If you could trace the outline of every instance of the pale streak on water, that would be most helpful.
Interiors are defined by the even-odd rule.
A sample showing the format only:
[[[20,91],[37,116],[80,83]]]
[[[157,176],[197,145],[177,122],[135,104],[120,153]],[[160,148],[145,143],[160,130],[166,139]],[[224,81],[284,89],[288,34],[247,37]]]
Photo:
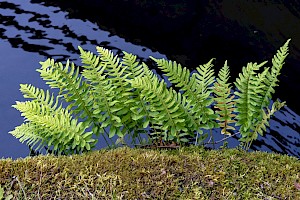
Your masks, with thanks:
[[[8,133],[16,126],[21,124],[23,120],[20,116],[19,112],[10,107],[17,100],[22,101],[24,100],[19,90],[19,83],[30,83],[43,88],[47,88],[39,76],[35,71],[39,66],[38,62],[50,57],[60,61],[64,61],[68,59],[80,65],[77,48],[78,45],[85,49],[96,53],[95,46],[99,45],[112,50],[116,53],[120,53],[124,51],[138,55],[140,60],[145,61],[151,56],[158,58],[167,58],[167,56],[153,51],[148,48],[130,43],[124,39],[103,30],[97,25],[87,20],[69,18],[68,13],[63,11],[57,7],[47,7],[41,4],[36,4],[32,3],[28,0],[11,0],[7,1],[0,1],[0,80],[0,90],[1,94],[0,103],[0,125],[1,129],[0,146],[0,157],[10,157],[14,158],[27,156],[29,152],[27,146],[18,142],[19,141]],[[300,117],[287,107],[277,112],[270,122],[271,127],[266,134],[253,144],[252,150],[273,151],[300,157]],[[237,138],[228,139],[229,147],[234,147],[238,145]],[[214,130],[215,140],[221,139],[223,137]],[[101,148],[105,146],[104,140],[98,142],[97,148]]]

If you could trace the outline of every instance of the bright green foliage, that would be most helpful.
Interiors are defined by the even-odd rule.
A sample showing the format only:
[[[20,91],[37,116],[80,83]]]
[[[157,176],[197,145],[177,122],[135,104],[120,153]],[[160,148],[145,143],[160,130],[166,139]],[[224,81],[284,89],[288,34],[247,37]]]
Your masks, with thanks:
[[[155,142],[171,144],[184,144],[194,139],[195,135],[203,134],[203,129],[211,129],[221,127],[221,134],[230,134],[229,130],[235,131],[234,122],[242,136],[241,141],[250,146],[252,141],[265,131],[269,120],[276,110],[280,109],[285,104],[277,101],[268,109],[270,100],[278,81],[277,77],[280,73],[284,60],[287,55],[289,40],[280,49],[272,60],[273,68],[260,69],[266,62],[260,64],[248,63],[234,83],[237,88],[234,96],[231,92],[231,87],[228,82],[229,76],[229,69],[226,62],[215,79],[212,60],[207,63],[196,68],[197,72],[191,74],[188,69],[175,62],[152,58],[179,92],[172,87],[168,88],[165,82],[157,77],[148,67],[145,63],[138,62],[136,56],[125,52],[122,60],[107,49],[97,47],[98,56],[79,47],[82,64],[82,72],[72,63],[67,62],[65,66],[51,59],[41,62],[41,68],[37,70],[42,78],[53,89],[58,89],[58,96],[56,97],[48,91],[44,91],[29,85],[21,85],[21,90],[25,97],[32,101],[18,102],[12,106],[20,111],[25,118],[25,123],[10,132],[21,141],[33,146],[38,150],[45,146],[51,147],[55,150],[68,154],[76,152],[88,151],[95,146],[97,140],[91,137],[102,135],[105,140],[117,136],[119,141],[124,141],[125,136],[131,137],[134,145],[136,138],[141,142],[141,134],[146,133],[151,135]],[[61,107],[63,103],[67,104],[66,108]]]
[[[94,133],[98,133],[98,131],[103,134],[106,127],[111,126],[109,137],[113,137],[116,133],[121,136],[120,128],[122,125],[120,117],[115,113],[122,108],[115,105],[119,102],[116,99],[115,92],[116,86],[113,85],[112,80],[106,78],[107,75],[103,73],[105,72],[106,66],[101,64],[101,60],[99,56],[95,56],[92,52],[85,52],[82,48],[78,47],[81,53],[81,57],[84,69],[82,73],[83,77],[85,77],[89,84],[89,88],[88,97],[90,98],[89,105],[89,112],[92,113],[90,118],[93,122],[94,127],[93,128]]]
[[[36,88],[30,85],[21,84],[21,91],[24,95],[24,97],[32,99],[31,101],[21,102],[17,102],[13,107],[20,111],[25,119],[25,123],[19,126],[13,131],[9,132],[22,142],[27,141],[27,145],[34,146],[39,145],[35,148],[39,150],[39,149],[46,145],[55,147],[52,149],[60,151],[58,152],[70,153],[87,151],[94,147],[95,140],[91,138],[93,132],[86,132],[86,126],[81,122],[78,123],[77,119],[73,119],[67,108],[65,109],[58,105],[58,101],[54,99],[53,95],[50,95],[49,91],[45,92],[41,89]]]
[[[278,83],[279,81],[277,77],[280,75],[280,72],[284,63],[284,61],[288,54],[288,45],[290,41],[290,39],[281,47],[280,48],[275,55],[272,60],[272,66],[271,70],[266,72],[265,76],[267,77],[263,79],[264,86],[261,94],[262,98],[261,97],[260,107],[263,108],[269,105],[269,102],[272,97],[272,94],[275,92],[274,87],[278,86]]]
[[[254,128],[253,120],[256,120],[254,115],[257,111],[257,106],[260,99],[260,98],[257,94],[257,86],[258,78],[255,71],[259,70],[259,69],[265,62],[257,66],[257,63],[248,63],[247,66],[242,68],[242,74],[239,74],[239,78],[236,79],[236,83],[235,84],[238,90],[239,91],[234,93],[239,97],[236,101],[237,103],[237,107],[236,111],[238,112],[237,118],[238,122],[237,121],[236,125],[241,125],[240,130],[241,133],[243,137],[247,137],[245,136],[248,135],[249,131]]]
[[[280,102],[277,100],[272,104],[271,109],[271,110],[268,108],[266,108],[266,111],[262,112],[262,119],[261,121],[257,123],[256,130],[255,128],[254,133],[260,133],[258,134],[263,135],[263,132],[266,131],[266,127],[269,126],[269,122],[270,118],[276,111],[280,109],[284,106],[285,106],[285,102]],[[252,139],[255,140],[257,136],[256,137]]]
[[[141,89],[141,98],[143,98],[150,103],[150,111],[149,115],[153,118],[153,122],[162,126],[161,129],[165,131],[170,130],[169,134],[165,135],[164,137],[166,141],[173,140],[176,142],[180,143],[180,137],[179,133],[182,131],[186,132],[187,130],[185,126],[185,123],[183,107],[181,105],[181,94],[176,92],[172,88],[168,90],[164,81],[159,81],[158,78],[152,80],[146,77],[141,77],[139,78],[135,78],[131,83],[134,88]]]
[[[212,63],[213,59],[211,59],[207,64],[201,65],[195,69],[199,72],[197,73],[196,74],[196,82],[197,82],[199,86],[200,96],[198,100],[199,101],[201,102],[200,110],[202,123],[206,126],[202,128],[211,129],[219,126],[218,125],[214,120],[218,117],[210,107],[212,105],[213,101],[212,90],[213,92],[213,83],[215,82],[214,71],[212,68],[213,67]]]
[[[151,57],[158,65],[159,68],[163,71],[170,81],[172,83],[177,87],[180,87],[180,90],[183,92],[182,95],[186,101],[181,105],[185,107],[187,117],[186,122],[191,131],[198,131],[203,132],[199,128],[201,112],[200,114],[201,103],[204,101],[198,101],[201,92],[197,84],[195,73],[190,78],[190,70],[184,67],[184,68],[179,64],[175,62],[168,61],[164,59],[156,59]]]
[[[215,112],[220,116],[217,119],[219,122],[220,127],[222,128],[221,132],[222,134],[231,135],[231,133],[227,131],[230,130],[235,130],[235,129],[231,124],[236,122],[234,119],[236,115],[233,113],[234,109],[235,102],[233,101],[234,95],[231,95],[231,90],[230,83],[228,83],[229,75],[229,68],[227,65],[227,61],[226,61],[223,68],[219,71],[218,78],[215,79],[217,80],[214,84],[214,92],[216,96],[214,99],[216,102],[215,108],[219,109]]]
[[[209,129],[219,126],[212,120],[215,120],[216,116],[211,108],[208,108],[213,104],[212,91],[212,87],[211,87],[215,80],[213,67],[212,63],[213,59],[210,60],[207,64],[201,65],[196,69],[198,73],[194,73],[190,76],[190,70],[180,65],[175,62],[168,61],[164,59],[157,59],[150,57],[155,61],[159,67],[165,74],[171,82],[183,92],[182,96],[186,97],[186,103],[185,108],[187,112],[188,119],[188,123],[191,130],[202,132],[199,128],[204,128]]]
[[[240,127],[240,132],[242,136],[240,140],[249,144],[258,137],[258,133],[262,135],[264,133],[261,131],[266,129],[267,122],[270,117],[271,113],[273,114],[276,110],[280,109],[284,104],[276,101],[272,107],[271,111],[267,112],[272,93],[274,93],[274,88],[277,84],[278,80],[277,77],[280,73],[281,68],[288,53],[288,44],[290,40],[288,40],[280,49],[274,57],[272,61],[273,65],[271,69],[265,68],[261,73],[257,73],[260,69],[266,62],[260,64],[252,63],[248,63],[247,67],[243,67],[242,72],[236,80],[235,84],[238,90],[235,94],[239,97],[236,101],[237,121],[236,125]]]

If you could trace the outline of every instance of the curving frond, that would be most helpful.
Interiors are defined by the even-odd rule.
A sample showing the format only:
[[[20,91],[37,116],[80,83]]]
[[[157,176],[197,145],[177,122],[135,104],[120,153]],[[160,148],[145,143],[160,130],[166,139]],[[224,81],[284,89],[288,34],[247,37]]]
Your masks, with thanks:
[[[143,64],[140,64],[137,60],[137,56],[127,52],[123,51],[124,55],[122,59],[122,65],[126,67],[124,72],[126,73],[124,74],[128,74],[127,78],[130,79],[132,79],[138,77],[144,76],[145,73],[144,70]]]
[[[124,103],[133,95],[132,90],[129,84],[126,80],[130,74],[124,72],[129,66],[123,66],[119,59],[117,55],[115,56],[112,51],[105,49],[101,47],[96,47],[101,59],[101,65],[105,66],[107,71],[107,75],[111,82],[115,87],[114,91],[115,101],[114,109],[117,110],[117,113],[120,118],[123,125],[123,129],[121,131],[119,136],[124,136],[129,133],[133,131],[132,127],[134,126],[135,122],[131,119],[130,114],[130,106]]]
[[[102,135],[105,131],[105,128],[109,126],[113,127],[108,135],[111,139],[115,134],[121,135],[119,128],[122,126],[121,119],[117,116],[116,112],[118,111],[115,106],[117,103],[115,93],[116,86],[113,85],[111,80],[107,79],[105,72],[106,66],[101,64],[101,58],[88,51],[84,51],[83,49],[79,47],[80,52],[84,70],[83,69],[82,76],[86,78],[86,79],[89,84],[89,92],[87,93],[90,98],[89,102],[90,106],[89,108],[91,113],[90,116],[93,121],[93,132],[96,133],[100,132]]]
[[[271,109],[267,108],[265,109],[267,110],[262,110],[262,119],[256,123],[255,128],[247,137],[244,137],[240,138],[240,141],[246,143],[245,148],[248,150],[250,147],[253,141],[257,139],[259,133],[262,137],[263,136],[263,132],[265,132],[267,127],[270,126],[269,123],[269,121],[272,115],[274,115],[275,112],[279,110],[284,106],[285,106],[285,102],[279,102],[279,100],[277,100],[271,105]]]
[[[28,140],[27,145],[33,146],[40,142],[40,144],[37,148],[38,151],[42,146],[53,146],[54,150],[58,150],[59,152],[70,153],[74,153],[74,151],[82,152],[83,151],[90,150],[94,145],[96,141],[91,138],[92,134],[91,132],[86,132],[87,127],[82,122],[78,123],[76,119],[73,119],[70,113],[65,109],[61,107],[57,107],[58,103],[53,100],[53,94],[51,99],[48,90],[46,93],[42,90],[29,85],[22,85],[21,89],[26,97],[34,98],[32,101],[18,102],[13,107],[20,111],[25,120],[26,123],[18,127],[13,131],[9,132],[19,138],[21,142]]]
[[[163,130],[170,130],[170,137],[173,137],[179,141],[179,132],[182,131],[186,132],[187,130],[184,122],[185,120],[183,116],[183,112],[180,108],[180,103],[181,105],[180,98],[181,94],[176,92],[172,88],[168,90],[164,81],[160,81],[157,79],[151,80],[146,77],[140,77],[132,80],[131,83],[133,87],[141,89],[141,96],[150,103],[150,107],[151,111],[150,114],[156,123],[161,125]]]
[[[60,104],[59,106],[59,99],[57,96],[55,99],[53,94],[50,95],[49,89],[48,91],[47,89],[45,93],[44,90],[41,89],[33,86],[34,85],[28,84],[20,84],[20,90],[25,98],[32,99],[32,101],[35,101],[45,106],[45,108],[49,108],[50,109],[46,111],[49,112],[54,112],[60,109],[61,109],[62,105]]]
[[[260,120],[257,124],[255,129],[254,132],[255,134],[259,133],[257,134],[263,135],[263,132],[265,132],[267,127],[269,126],[269,121],[272,115],[274,115],[275,112],[279,110],[286,105],[285,102],[279,102],[279,100],[277,100],[271,105],[271,109],[267,108],[266,111],[263,111],[263,115],[262,120]],[[252,138],[254,139],[258,138],[256,137]]]
[[[163,71],[170,81],[173,84],[177,87],[183,92],[182,95],[185,98],[187,98],[184,104],[184,110],[186,114],[187,118],[187,124],[189,128],[190,126],[191,131],[198,131],[202,133],[200,129],[200,121],[202,101],[199,101],[201,91],[200,91],[196,81],[196,77],[195,74],[190,77],[190,70],[185,67],[184,68],[179,64],[174,61],[170,61],[163,59],[157,59],[149,57],[156,62],[159,68]]]
[[[126,87],[132,88],[131,93],[129,93],[128,100],[124,102],[130,109],[131,112],[126,115],[124,119],[129,119],[123,122],[127,124],[127,126],[132,134],[132,140],[139,136],[139,134],[143,133],[148,134],[145,130],[148,126],[150,122],[149,109],[147,102],[143,100],[140,96],[140,90],[135,88],[133,89],[130,84]],[[122,63],[126,68],[124,72],[126,76],[126,80],[124,81],[135,79],[133,78],[146,76],[146,73],[150,73],[147,71],[150,71],[148,67],[145,63],[140,64],[137,59],[137,56],[127,52],[123,51],[124,55],[122,59]],[[140,140],[141,142],[141,137]]]
[[[11,134],[18,139],[22,143],[27,142],[25,143],[29,146],[31,146],[37,150],[39,150],[46,146],[46,144],[47,138],[45,138],[40,135],[39,134],[38,130],[32,124],[28,123],[24,123],[19,126],[17,126],[14,130],[9,132]],[[40,144],[37,146],[35,145]]]
[[[236,80],[235,85],[237,88],[239,90],[233,93],[240,98],[236,98],[236,112],[238,112],[236,119],[238,120],[236,124],[238,127],[240,124],[240,132],[242,135],[242,137],[248,137],[251,133],[254,128],[254,119],[255,121],[254,114],[261,111],[257,106],[259,101],[260,101],[260,97],[257,93],[257,89],[258,85],[258,77],[255,71],[257,71],[267,62],[264,62],[260,64],[254,63],[248,63],[247,66],[242,68],[242,72]]]
[[[275,92],[274,87],[278,86],[279,81],[277,77],[279,76],[283,65],[284,65],[284,61],[288,54],[288,47],[290,40],[290,38],[277,52],[272,59],[272,66],[270,71],[269,71],[265,74],[265,78],[263,80],[264,87],[262,93],[261,91],[261,96],[262,96],[261,100],[259,103],[260,108],[262,109],[270,105],[269,104],[269,103],[272,98],[272,94]]]
[[[235,108],[235,101],[233,100],[235,96],[231,94],[231,88],[230,83],[227,83],[230,76],[229,75],[229,68],[226,60],[224,65],[221,69],[218,74],[218,78],[216,78],[216,82],[214,84],[214,92],[217,96],[213,99],[216,101],[216,105],[214,107],[218,109],[216,112],[219,116],[217,119],[221,128],[221,132],[222,134],[231,135],[231,133],[227,131],[229,130],[235,130],[235,128],[231,125],[229,124],[235,123],[234,117],[236,116],[233,112]]]
[[[212,93],[213,89],[213,84],[215,81],[213,66],[212,61],[215,59],[211,59],[209,62],[196,68],[196,69],[198,73],[194,74],[196,75],[196,80],[199,93],[199,97],[198,101],[202,102],[201,105],[200,110],[201,116],[201,120],[204,125],[203,128],[210,129],[215,128],[213,127],[218,127],[218,125],[215,121],[215,120],[217,116],[214,112],[210,107],[212,105],[213,101]]]
[[[52,59],[48,59],[44,62],[40,62],[41,68],[37,70],[40,74],[41,78],[46,81],[46,83],[52,88],[59,88],[59,95],[62,96],[65,101],[69,103],[68,107],[72,112],[74,114],[78,116],[78,118],[84,119],[87,126],[91,126],[93,117],[91,110],[92,106],[92,100],[91,96],[87,95],[89,92],[89,88],[87,84],[82,80],[82,76],[79,75],[79,68],[75,66],[73,62],[70,66],[69,60],[64,67],[62,63],[57,63]]]

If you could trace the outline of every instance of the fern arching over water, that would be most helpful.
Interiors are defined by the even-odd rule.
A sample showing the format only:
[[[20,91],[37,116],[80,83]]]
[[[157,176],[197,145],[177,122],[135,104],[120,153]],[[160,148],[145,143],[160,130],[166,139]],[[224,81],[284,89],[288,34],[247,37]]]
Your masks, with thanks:
[[[58,100],[53,97],[48,90],[46,93],[42,90],[31,85],[23,84],[21,86],[21,90],[25,97],[32,98],[32,101],[18,102],[13,107],[20,111],[25,119],[25,123],[18,127],[10,133],[23,142],[27,140],[27,144],[34,147],[39,144],[36,148],[38,150],[45,146],[53,146],[53,150],[65,153],[70,153],[88,151],[94,147],[95,141],[92,137],[92,132],[86,131],[87,127],[82,123],[72,117],[68,109],[65,109],[58,105]]]
[[[285,102],[280,103],[279,101],[275,101],[273,105],[271,110],[268,109],[272,96],[275,91],[274,89],[278,84],[278,78],[285,59],[288,54],[288,46],[290,38],[277,52],[272,61],[273,66],[270,68],[266,68],[260,73],[257,72],[266,62],[260,64],[252,63],[248,63],[248,65],[242,69],[242,73],[237,79],[235,84],[238,90],[235,94],[239,97],[236,101],[237,105],[236,110],[238,114],[236,118],[237,120],[236,126],[240,126],[240,132],[242,136],[241,141],[246,143],[247,149],[251,146],[252,141],[257,139],[258,134],[263,135],[263,130],[265,131],[268,124],[271,115],[285,105]]]
[[[272,59],[272,67],[261,69],[266,63],[249,63],[242,70],[234,84],[238,90],[233,93],[229,82],[229,68],[226,61],[223,67],[215,78],[213,67],[213,58],[207,63],[196,68],[196,72],[191,74],[190,70],[175,62],[151,57],[176,88],[168,87],[166,83],[153,73],[145,63],[140,63],[135,55],[125,52],[122,59],[110,51],[101,47],[97,47],[98,56],[79,47],[82,64],[82,72],[72,63],[68,62],[64,65],[51,59],[41,62],[41,68],[37,70],[44,81],[53,89],[58,89],[58,97],[31,85],[21,84],[21,92],[28,101],[16,103],[13,107],[20,111],[25,118],[25,122],[10,133],[20,140],[39,150],[43,147],[52,148],[62,153],[69,154],[92,150],[101,135],[109,146],[111,144],[107,140],[116,136],[123,141],[128,136],[135,145],[137,138],[140,143],[142,134],[150,135],[151,139],[160,143],[184,145],[193,142],[196,136],[201,135],[205,129],[221,128],[221,133],[229,135],[236,130],[241,134],[240,140],[249,148],[253,140],[257,140],[258,134],[262,135],[269,123],[270,117],[286,103],[277,100],[268,108],[275,87],[278,83],[278,76],[288,52],[289,39]],[[66,108],[61,105],[67,104]]]

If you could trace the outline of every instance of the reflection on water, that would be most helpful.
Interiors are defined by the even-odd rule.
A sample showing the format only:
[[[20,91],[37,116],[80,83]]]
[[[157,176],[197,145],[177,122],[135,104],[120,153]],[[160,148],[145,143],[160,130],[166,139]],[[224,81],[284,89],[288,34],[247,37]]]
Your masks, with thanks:
[[[138,55],[141,60],[146,61],[149,55],[159,58],[166,56],[150,50],[150,49],[127,42],[126,40],[101,29],[96,25],[87,20],[69,18],[68,13],[63,11],[57,7],[49,6],[47,7],[40,3],[36,4],[32,3],[28,0],[11,0],[7,1],[0,1],[0,58],[1,62],[0,69],[1,74],[0,83],[0,91],[2,95],[0,102],[1,109],[0,118],[1,122],[0,157],[11,157],[15,158],[20,156],[24,157],[29,153],[26,145],[22,145],[15,139],[6,133],[23,122],[17,111],[14,111],[10,106],[17,100],[23,100],[17,86],[21,83],[32,83],[38,86],[45,87],[35,71],[38,66],[38,61],[51,57],[59,61],[71,60],[78,64],[79,63],[77,47],[79,45],[88,50],[95,51],[94,47],[97,45],[110,49],[117,53],[125,51]],[[275,115],[270,122],[271,127],[264,137],[254,143],[253,150],[273,151],[283,153],[300,157],[299,147],[300,141],[300,117],[286,107]],[[229,139],[229,146],[233,147],[238,144],[236,138]],[[102,147],[106,144],[99,142],[98,147]]]
[[[56,7],[48,7],[38,4],[33,4],[28,1],[4,1],[0,3],[0,38],[9,41],[13,48],[21,48],[25,51],[32,52],[36,52],[46,57],[51,57],[59,61],[68,59],[72,60],[75,59],[73,55],[78,53],[77,46],[79,45],[85,48],[89,47],[94,49],[94,46],[97,45],[120,52],[124,50],[133,53],[142,57],[147,57],[150,55],[162,57],[160,53],[155,53],[144,47],[134,45],[125,41],[125,39],[111,35],[108,31],[103,31],[96,25],[90,22],[76,19],[69,19],[67,13],[62,11]]]

